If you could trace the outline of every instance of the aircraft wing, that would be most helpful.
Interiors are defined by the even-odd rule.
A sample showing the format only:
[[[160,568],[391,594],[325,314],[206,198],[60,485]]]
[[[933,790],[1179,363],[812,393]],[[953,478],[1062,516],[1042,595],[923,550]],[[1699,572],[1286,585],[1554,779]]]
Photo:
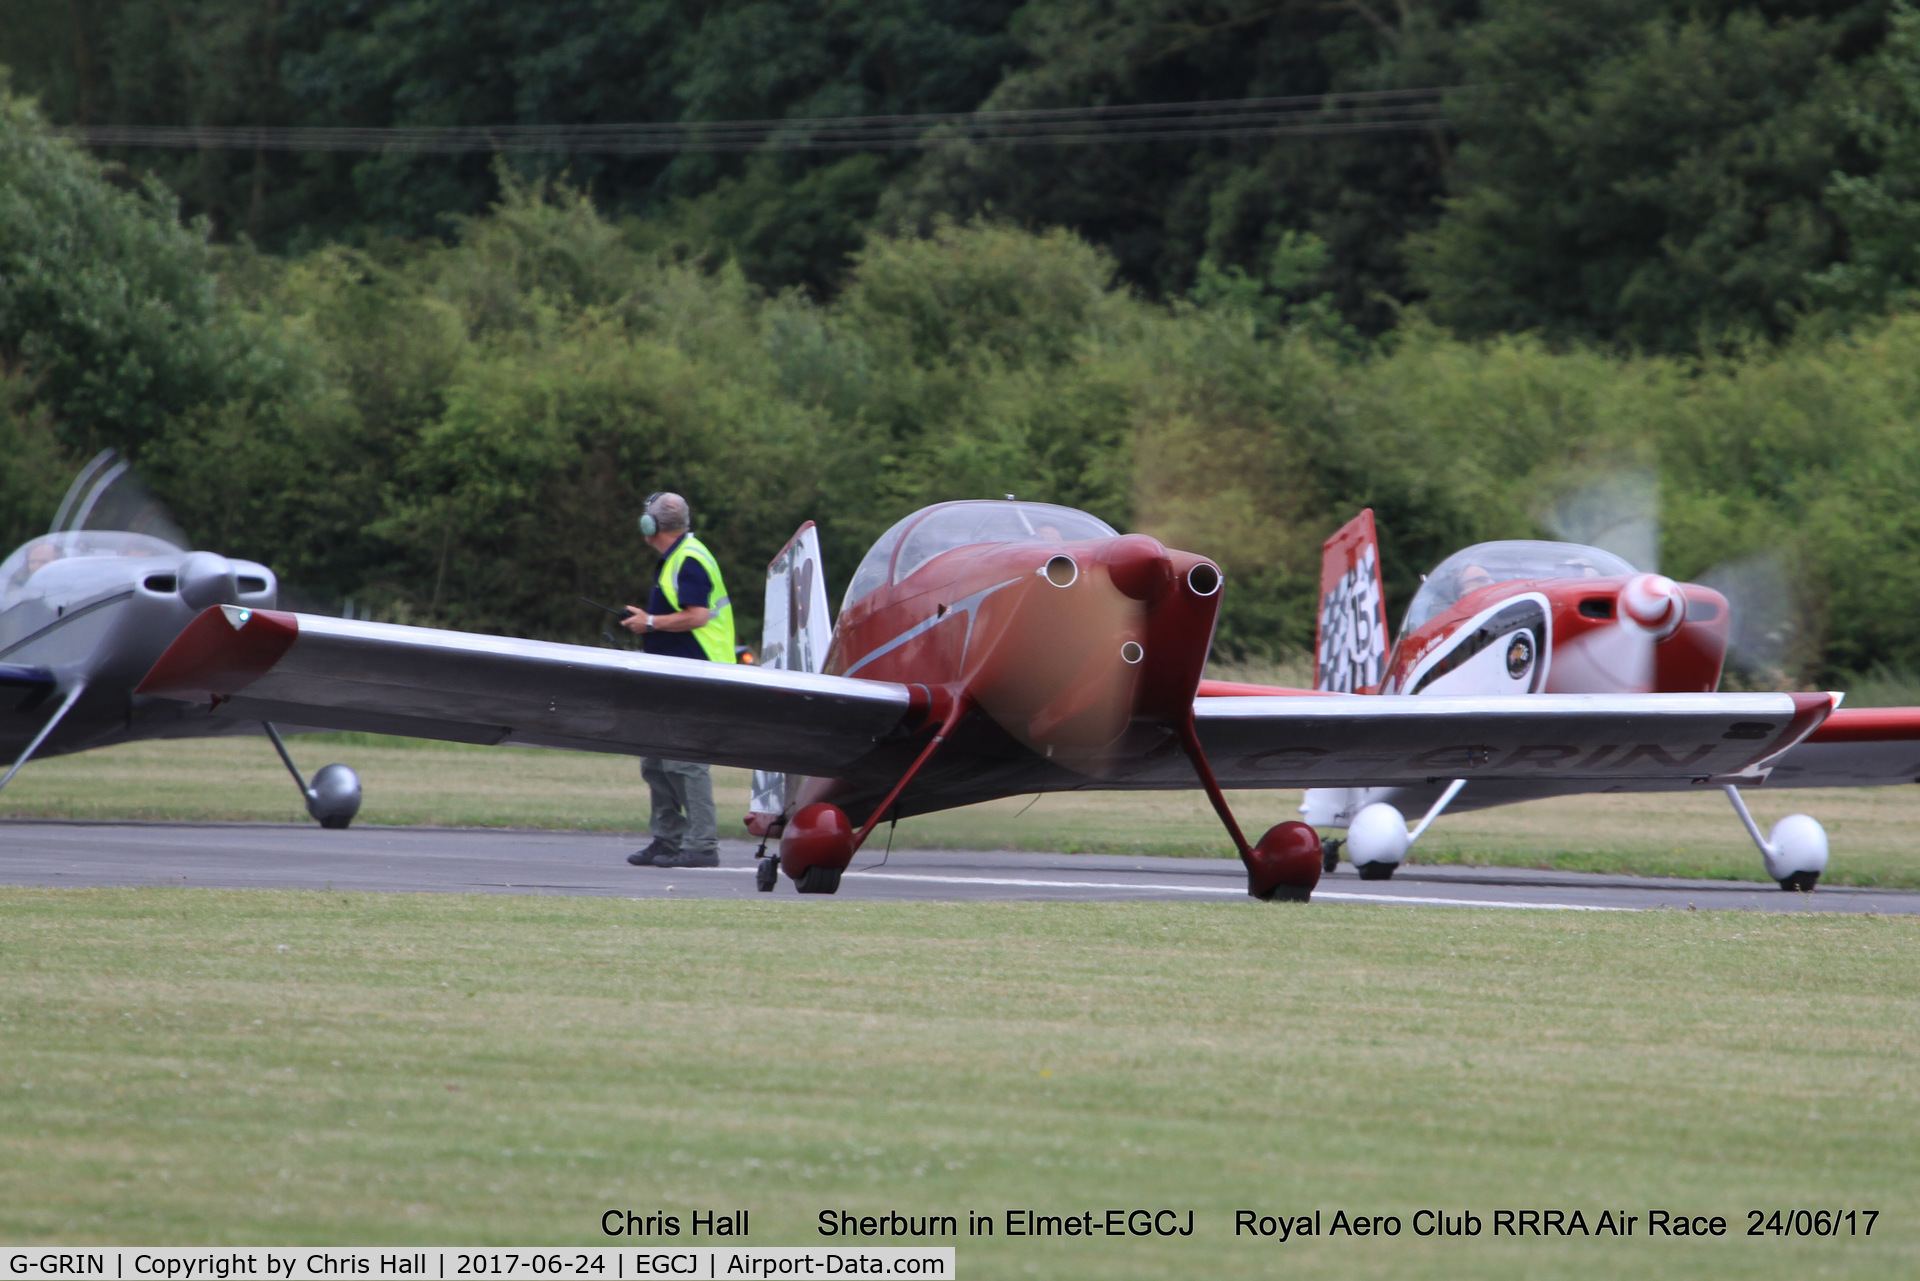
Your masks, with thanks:
[[[1804,741],[1790,750],[1774,768],[1769,780],[1770,787],[1825,787],[1874,786],[1920,782],[1920,707],[1843,709],[1836,711]]]
[[[1550,795],[1569,791],[1660,790],[1730,782],[1757,783],[1830,715],[1833,700],[1827,694],[1656,694],[1652,695],[1539,695],[1520,697],[1378,696],[1331,698],[1220,697],[1197,700],[1195,726],[1215,772],[1224,787],[1422,787],[1462,777],[1505,790]],[[1162,760],[1130,778],[1129,786],[1181,785],[1192,768],[1182,760]]]
[[[790,772],[859,776],[863,756],[917,721],[916,692],[903,685],[649,655],[633,652],[217,605],[196,617],[155,664],[136,694],[208,704],[212,719],[282,722],[323,729],[364,731],[487,744],[518,744],[641,755]]]
[[[264,721],[482,743],[510,743],[644,755],[829,777],[885,788],[904,766],[904,740],[924,719],[925,692],[906,685],[669,658],[605,649],[221,606],[198,615],[148,673],[138,694],[208,705],[215,721]],[[1663,695],[1211,697],[1196,702],[1196,729],[1222,785],[1233,788],[1422,787],[1464,776],[1514,800],[1573,791],[1664,790],[1733,781],[1752,784],[1790,763],[1802,772],[1793,785],[1829,785],[1851,770],[1872,782],[1904,780],[1920,755],[1920,723],[1853,720],[1830,743],[1814,733],[1833,709],[1826,694],[1668,694]],[[980,752],[957,740],[911,811],[1032,791],[1083,788],[1185,788],[1197,785],[1191,763],[1169,744],[1118,764],[1109,776],[1094,781],[1023,753]]]

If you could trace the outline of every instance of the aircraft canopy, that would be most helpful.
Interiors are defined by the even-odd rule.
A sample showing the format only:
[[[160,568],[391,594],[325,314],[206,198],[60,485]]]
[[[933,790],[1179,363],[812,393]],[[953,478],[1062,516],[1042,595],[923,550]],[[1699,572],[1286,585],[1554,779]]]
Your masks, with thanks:
[[[1429,576],[1411,601],[1400,635],[1420,626],[1472,592],[1491,584],[1511,581],[1598,578],[1631,575],[1639,571],[1619,556],[1594,547],[1568,543],[1527,540],[1510,540],[1473,545],[1447,558]]]
[[[1064,542],[1117,537],[1117,531],[1099,519],[1073,508],[1038,502],[973,500],[941,504],[915,512],[888,529],[868,552],[856,572],[842,601],[843,610],[886,582],[899,582],[936,556],[959,547],[993,543],[1024,542]]]
[[[22,545],[0,563],[0,609],[5,609],[36,572],[54,561],[78,558],[178,556],[180,548],[159,537],[125,531],[84,530],[43,535]]]

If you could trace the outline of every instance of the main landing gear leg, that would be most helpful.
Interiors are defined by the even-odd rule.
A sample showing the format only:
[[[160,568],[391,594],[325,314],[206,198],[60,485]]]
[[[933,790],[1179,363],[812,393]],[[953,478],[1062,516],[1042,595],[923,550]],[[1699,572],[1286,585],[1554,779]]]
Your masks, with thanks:
[[[836,806],[820,802],[804,807],[794,815],[782,838],[780,860],[800,893],[836,893],[843,873],[855,853],[892,808],[904,790],[940,748],[972,704],[962,695],[954,697],[938,731],[876,808],[862,828],[855,834],[845,813]]]
[[[343,764],[330,764],[317,771],[310,783],[302,777],[276,728],[272,723],[263,721],[262,725],[300,791],[309,814],[324,828],[332,830],[347,829],[362,803],[361,781],[353,770]]]
[[[1792,814],[1776,823],[1768,836],[1763,838],[1736,785],[1727,784],[1724,789],[1735,811],[1763,856],[1768,875],[1777,881],[1784,891],[1811,892],[1827,864],[1829,855],[1828,840],[1823,827],[1808,814]]]
[[[37,735],[33,739],[12,766],[0,780],[0,788],[4,788],[46,740],[80,698],[86,687],[85,682],[76,684]]]
[[[1307,824],[1295,821],[1282,822],[1269,829],[1257,844],[1250,846],[1231,811],[1199,741],[1191,717],[1178,726],[1181,742],[1209,799],[1238,850],[1248,871],[1248,895],[1264,901],[1310,901],[1311,893],[1322,873],[1323,853],[1317,833]]]

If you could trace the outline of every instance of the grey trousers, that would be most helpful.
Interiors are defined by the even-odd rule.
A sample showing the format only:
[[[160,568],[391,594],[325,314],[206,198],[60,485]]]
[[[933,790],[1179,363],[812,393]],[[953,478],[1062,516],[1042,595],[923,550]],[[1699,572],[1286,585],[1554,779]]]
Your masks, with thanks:
[[[650,787],[651,811],[649,829],[651,835],[685,852],[698,853],[718,850],[717,818],[710,769],[708,765],[650,758],[641,760],[641,774]]]

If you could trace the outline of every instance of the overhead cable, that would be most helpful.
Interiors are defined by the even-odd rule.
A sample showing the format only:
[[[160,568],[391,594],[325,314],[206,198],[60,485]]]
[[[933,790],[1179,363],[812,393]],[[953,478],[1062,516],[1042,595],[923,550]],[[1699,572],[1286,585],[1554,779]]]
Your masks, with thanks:
[[[346,127],[89,125],[63,127],[54,132],[92,146],[199,150],[376,151],[424,153],[517,152],[652,155],[707,152],[927,149],[962,142],[988,146],[1080,146],[1125,143],[1389,132],[1442,127],[1445,87],[1302,96],[1113,106],[855,117],[610,124]]]

